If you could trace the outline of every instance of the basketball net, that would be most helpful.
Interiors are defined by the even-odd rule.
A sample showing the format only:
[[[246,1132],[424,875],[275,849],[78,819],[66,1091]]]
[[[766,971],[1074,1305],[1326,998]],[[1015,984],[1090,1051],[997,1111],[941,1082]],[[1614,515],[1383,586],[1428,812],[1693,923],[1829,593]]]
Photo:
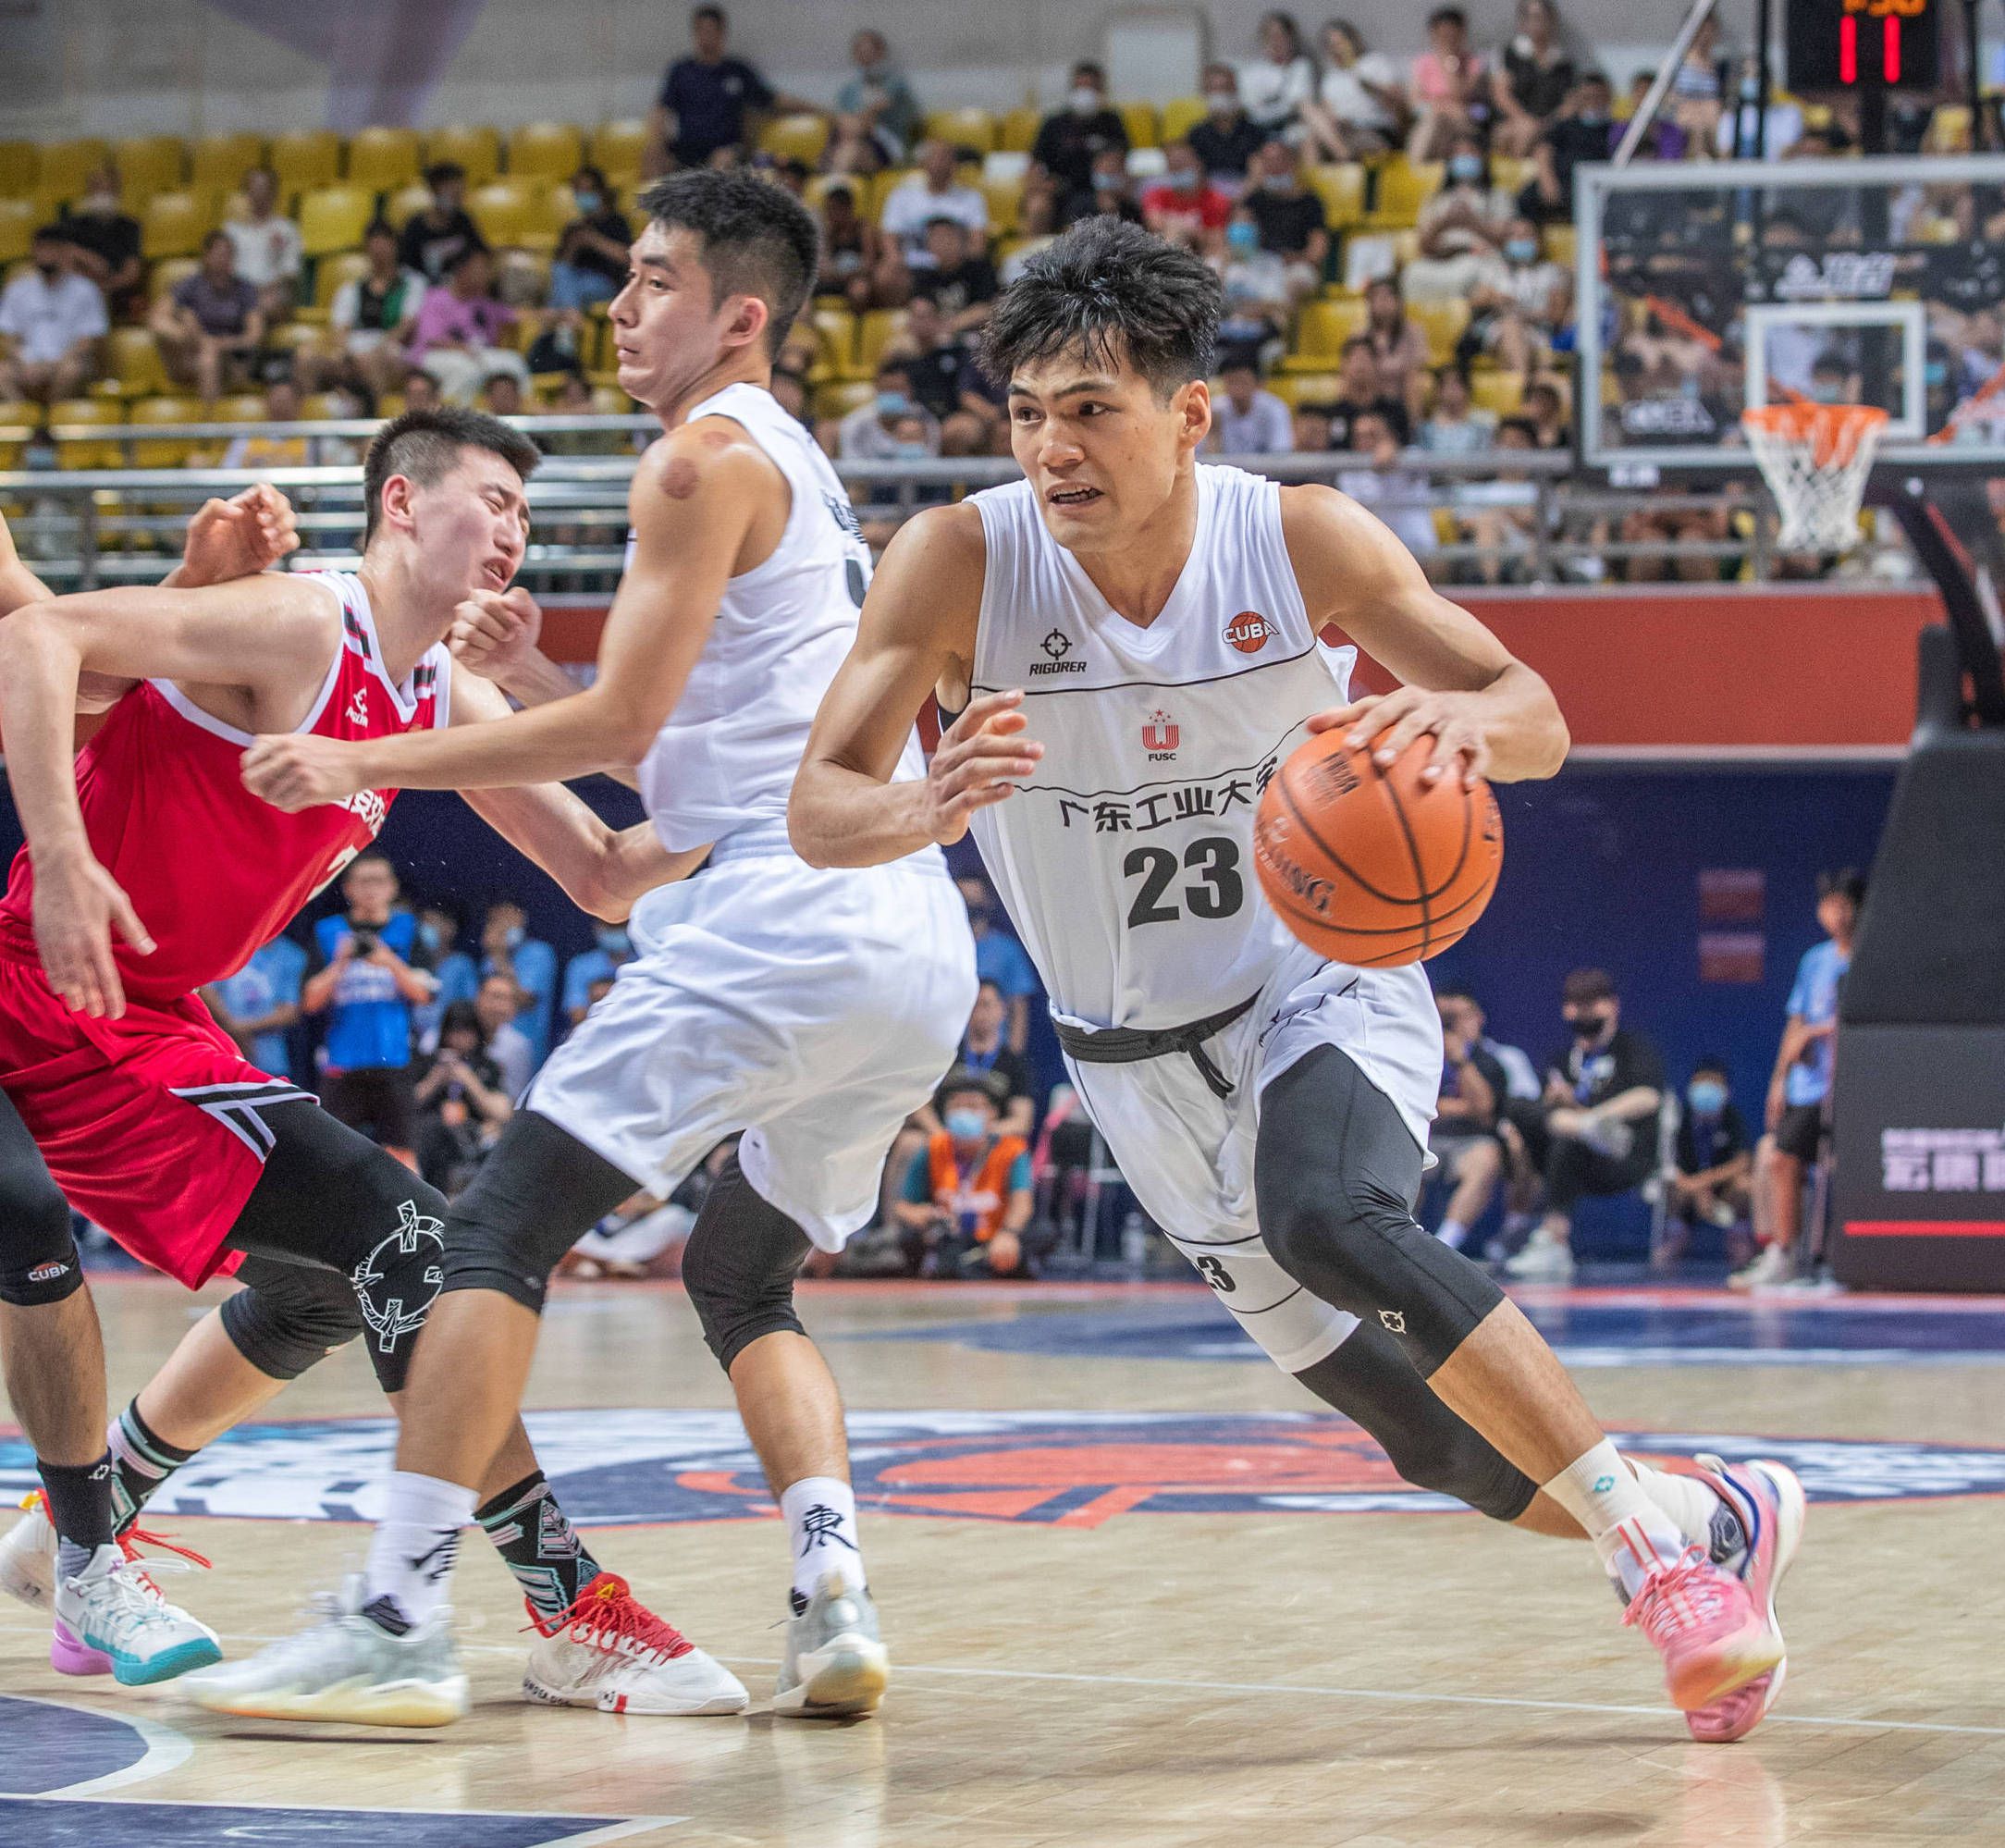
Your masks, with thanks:
[[[1874,406],[1784,401],[1745,410],[1740,421],[1782,517],[1777,544],[1781,550],[1843,554],[1859,543],[1858,519],[1877,440],[1888,420],[1888,412]]]

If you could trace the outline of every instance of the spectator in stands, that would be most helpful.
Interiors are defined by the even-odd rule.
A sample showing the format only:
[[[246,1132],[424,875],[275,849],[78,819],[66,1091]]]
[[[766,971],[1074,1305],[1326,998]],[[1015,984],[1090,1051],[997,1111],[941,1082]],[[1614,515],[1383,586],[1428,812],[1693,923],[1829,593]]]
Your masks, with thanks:
[[[630,222],[618,207],[609,182],[599,169],[586,165],[572,178],[571,190],[579,216],[566,225],[552,260],[547,305],[554,311],[580,311],[611,299],[624,283],[633,235]]]
[[[1503,467],[1492,480],[1467,483],[1453,497],[1463,532],[1480,549],[1476,569],[1479,581],[1489,585],[1527,582],[1538,527],[1538,494],[1536,485],[1526,470]],[[1535,428],[1526,418],[1515,416],[1504,419],[1496,428],[1495,446],[1501,450],[1529,451],[1538,448]]]
[[[407,370],[402,382],[401,394],[404,409],[436,408],[444,401],[436,376],[417,365]]]
[[[1267,139],[1241,106],[1236,74],[1229,64],[1214,63],[1206,67],[1203,80],[1207,116],[1189,129],[1189,142],[1211,179],[1231,190],[1244,185],[1251,162]]]
[[[854,33],[849,52],[856,72],[839,89],[835,103],[837,115],[827,164],[832,171],[872,172],[904,161],[920,126],[920,108],[905,76],[892,57],[884,34],[867,27]],[[860,145],[867,143],[874,166],[857,158]]]
[[[1480,139],[1471,130],[1458,131],[1449,142],[1445,185],[1421,208],[1418,228],[1421,255],[1407,265],[1401,280],[1408,300],[1445,300],[1469,296],[1484,258],[1499,255],[1514,211],[1511,200],[1491,185],[1488,162]]]
[[[947,324],[933,301],[916,295],[906,312],[906,339],[913,351],[907,363],[912,392],[916,403],[939,422],[942,455],[967,456],[987,453],[1002,423],[998,406],[982,390],[985,383],[964,343],[950,335]]]
[[[919,407],[913,394],[910,363],[905,351],[893,347],[881,355],[876,373],[874,396],[846,414],[835,427],[831,437],[824,430],[824,446],[842,460],[882,461],[904,458],[907,439],[896,436],[897,427],[905,419],[916,413],[922,421],[921,454],[930,456],[940,453],[938,424]]]
[[[971,247],[968,232],[955,219],[943,216],[931,219],[925,230],[925,250],[930,262],[913,276],[913,296],[931,302],[941,315],[948,337],[961,339],[978,330],[988,320],[1000,287],[993,266],[983,250]]]
[[[1519,414],[1532,426],[1534,446],[1541,450],[1563,450],[1569,446],[1571,435],[1565,413],[1565,401],[1559,387],[1550,378],[1533,379],[1524,389]]]
[[[913,1158],[895,1213],[910,1274],[949,1278],[983,1275],[1001,1276],[1029,1275],[1025,1243],[1034,1207],[1029,1151],[1023,1136],[1003,1132],[997,1119],[1004,1084],[998,1073],[957,1068],[949,1074],[938,1099],[943,1126]]]
[[[1301,112],[1315,98],[1316,70],[1305,49],[1298,26],[1291,14],[1273,10],[1262,17],[1258,31],[1259,55],[1239,65],[1236,72],[1238,95],[1249,117],[1267,138],[1298,135]]]
[[[499,1066],[489,1053],[479,1011],[472,1002],[457,1001],[443,1012],[437,1049],[413,1067],[413,1098],[418,1119],[417,1166],[425,1180],[451,1198],[465,1187],[514,1111]]]
[[[1261,248],[1260,227],[1245,201],[1240,202],[1227,224],[1224,257],[1214,260],[1220,270],[1224,309],[1219,330],[1222,344],[1251,346],[1269,363],[1281,356],[1283,329],[1291,312],[1287,262],[1277,253]]]
[[[1107,102],[1105,71],[1098,63],[1084,61],[1073,66],[1067,106],[1044,117],[1031,150],[1032,166],[1058,188],[1061,221],[1068,223],[1091,210],[1094,159],[1110,147],[1126,154],[1129,145],[1125,121]]]
[[[432,998],[432,978],[415,966],[418,925],[410,912],[399,907],[399,881],[387,855],[370,849],[351,860],[341,881],[342,911],[319,919],[313,931],[316,967],[303,984],[300,1004],[303,1014],[327,1016],[322,1050],[322,1103],[337,1119],[363,1133],[408,1162],[414,1160],[415,1127],[409,1068],[413,1041],[413,1010]]]
[[[1688,1247],[1692,1231],[1703,1222],[1727,1232],[1744,1222],[1749,1206],[1753,1152],[1749,1131],[1731,1097],[1725,1062],[1709,1056],[1697,1063],[1686,1090],[1686,1109],[1678,1127],[1674,1169],[1667,1176],[1666,1236],[1657,1256],[1664,1264],[1675,1263]]]
[[[1536,1105],[1542,1094],[1541,1078],[1530,1056],[1517,1046],[1488,1035],[1486,1011],[1479,998],[1467,988],[1448,984],[1437,990],[1437,1002],[1451,1002],[1458,1027],[1474,1046],[1496,1065],[1504,1076],[1505,1084],[1499,1105],[1500,1121],[1507,1120],[1516,1103]]]
[[[1215,452],[1234,457],[1286,453],[1293,448],[1293,422],[1288,404],[1262,386],[1258,351],[1243,347],[1224,351],[1218,374],[1221,394],[1213,399],[1208,447]]]
[[[86,180],[83,195],[66,211],[57,227],[58,234],[76,251],[75,268],[104,293],[111,319],[123,322],[141,318],[144,303],[144,270],[141,226],[123,210],[120,177],[115,165],[107,160],[95,167]]]
[[[1322,198],[1302,184],[1298,152],[1285,141],[1271,140],[1261,150],[1257,161],[1258,186],[1245,196],[1244,204],[1259,228],[1261,247],[1281,256],[1286,265],[1291,299],[1299,302],[1318,291],[1331,246]]]
[[[304,436],[280,434],[269,428],[257,428],[234,437],[221,452],[220,466],[229,469],[267,470],[310,466],[319,461],[314,443]],[[300,420],[302,397],[298,384],[288,376],[272,379],[264,388],[262,423],[266,426],[289,425]]]
[[[1433,401],[1419,431],[1419,447],[1433,454],[1464,455],[1483,451],[1492,446],[1496,433],[1496,419],[1492,413],[1472,406],[1468,376],[1458,365],[1442,366],[1433,374]]]
[[[1019,228],[1010,254],[1002,260],[998,279],[1002,288],[1008,288],[1021,274],[1032,256],[1054,241],[1059,229],[1056,191],[1048,185],[1031,186],[1027,183],[1019,208]]]
[[[1138,201],[1144,224],[1156,234],[1209,258],[1223,251],[1224,231],[1234,208],[1231,196],[1210,179],[1188,140],[1171,142],[1163,151],[1166,170],[1162,178],[1143,189]]]
[[[510,1100],[520,1099],[537,1068],[538,1061],[529,1036],[519,1023],[525,998],[511,976],[498,969],[483,977],[476,991],[474,1005],[486,1041],[486,1051],[500,1074],[502,1090]]]
[[[233,244],[236,274],[258,290],[260,305],[270,322],[284,320],[296,305],[303,262],[301,233],[296,222],[279,210],[279,183],[276,174],[263,166],[248,172],[243,179],[243,214],[226,222],[221,229]]]
[[[398,244],[398,261],[403,268],[416,272],[432,287],[444,283],[466,251],[483,244],[479,230],[464,208],[466,171],[455,162],[438,162],[426,168],[424,179],[432,194],[430,203],[406,221]]]
[[[1439,544],[1433,513],[1433,495],[1424,475],[1400,463],[1401,445],[1392,416],[1383,405],[1360,409],[1350,419],[1349,447],[1366,460],[1367,467],[1339,471],[1335,485],[1343,492],[1372,509],[1417,559],[1425,560]]]
[[[472,1002],[478,986],[478,972],[472,957],[458,946],[462,922],[452,904],[432,900],[418,908],[418,945],[424,964],[434,979],[432,1001],[415,1011],[415,1022],[421,1046],[435,1044],[445,1007],[457,1001]]]
[[[1382,395],[1398,400],[1416,417],[1423,402],[1430,355],[1428,338],[1420,326],[1407,314],[1397,279],[1382,276],[1368,284],[1365,292],[1367,315],[1362,336],[1372,344]]]
[[[1685,55],[1675,70],[1666,104],[1675,122],[1694,141],[1708,145],[1716,132],[1731,80],[1733,61],[1721,51],[1719,17],[1713,12],[1701,23]]]
[[[883,235],[904,267],[915,270],[928,266],[931,260],[925,244],[927,227],[935,219],[945,216],[965,227],[972,239],[986,242],[988,228],[987,199],[978,188],[959,182],[954,150],[938,140],[923,142],[917,152],[919,171],[900,181],[886,197],[879,216]],[[882,277],[880,287],[897,288],[897,277]]]
[[[490,415],[507,418],[523,414],[526,407],[522,384],[514,375],[507,372],[498,372],[486,378],[482,390],[480,408]]]
[[[1092,190],[1086,215],[1112,216],[1140,226],[1144,219],[1126,166],[1127,155],[1121,150],[1109,148],[1095,156],[1091,171]]]
[[[1764,105],[1759,56],[1752,55],[1742,59],[1732,107],[1724,109],[1715,133],[1715,151],[1722,157],[1754,157],[1758,142],[1765,158],[1777,158],[1788,153],[1803,132],[1803,109],[1797,103],[1770,96]],[[1925,153],[1968,152],[1940,144],[1940,138],[1932,133]]]
[[[994,982],[1004,1001],[1008,1013],[1007,1040],[1012,1050],[1022,1054],[1027,1044],[1030,998],[1039,992],[1037,975],[1024,948],[1008,930],[995,895],[985,878],[978,873],[961,876],[957,882],[966,906],[975,943],[978,975],[981,980]]]
[[[690,14],[691,54],[670,64],[649,118],[651,166],[657,172],[668,166],[695,167],[714,165],[720,153],[742,151],[748,141],[747,117],[755,112],[813,112],[813,105],[774,91],[754,65],[727,55],[728,20],[720,6],[699,6]]]
[[[45,404],[80,395],[98,371],[102,342],[110,326],[104,294],[79,268],[74,248],[52,226],[37,232],[31,243],[31,263],[0,291],[0,400],[29,400]]]
[[[152,323],[166,367],[178,383],[193,384],[205,402],[212,402],[227,388],[239,388],[247,381],[264,337],[265,320],[256,290],[235,272],[235,243],[219,229],[203,240],[200,270],[185,278],[155,305]]]
[[[294,1079],[289,1035],[300,1020],[301,990],[309,961],[308,953],[291,938],[281,934],[259,948],[239,971],[202,992],[219,1027],[235,1041],[247,1062],[275,1078]]]
[[[1540,226],[1570,223],[1573,212],[1572,171],[1581,161],[1605,161],[1621,133],[1613,117],[1612,90],[1605,74],[1592,69],[1582,74],[1555,119],[1531,151],[1534,174],[1520,191],[1516,209]]]
[[[1419,116],[1407,151],[1415,162],[1441,158],[1458,137],[1476,137],[1479,144],[1492,111],[1487,65],[1470,45],[1467,16],[1459,6],[1448,6],[1435,9],[1427,18],[1427,47],[1413,59],[1408,92]]]
[[[839,179],[824,188],[820,200],[821,266],[816,288],[821,292],[841,291],[854,313],[861,314],[873,307],[896,305],[904,301],[910,286],[900,256],[891,252],[900,277],[894,298],[882,290],[887,245],[878,227],[856,211],[855,186]]]
[[[631,937],[625,925],[600,921],[594,924],[595,946],[572,956],[565,966],[562,985],[561,1005],[566,1028],[575,1028],[584,1019],[595,984],[611,979],[619,969],[633,958]]]
[[[1004,1133],[1030,1138],[1037,1115],[1033,1078],[1028,1060],[1009,1046],[1005,1031],[1009,1010],[999,984],[986,979],[978,984],[978,994],[962,1043],[958,1066],[1002,1078],[1000,1127]],[[944,1107],[943,1099],[936,1097],[936,1110]]]
[[[1539,1117],[1527,1116],[1522,1126],[1529,1158],[1544,1181],[1544,1215],[1524,1248],[1505,1268],[1518,1281],[1569,1282],[1576,1269],[1569,1243],[1573,1209],[1583,1196],[1626,1193],[1641,1185],[1657,1164],[1656,1120],[1663,1102],[1664,1067],[1655,1047],[1642,1034],[1620,1025],[1620,1001],[1614,981],[1605,971],[1582,967],[1566,977],[1562,1008],[1572,1040],[1550,1063]]]
[[[1466,364],[1486,353],[1502,368],[1526,376],[1552,353],[1556,337],[1569,320],[1573,281],[1562,266],[1542,256],[1538,228],[1521,213],[1508,220],[1499,250],[1479,259],[1469,293],[1471,317],[1460,339],[1457,357]]]
[[[1827,1135],[1840,984],[1849,966],[1865,892],[1865,880],[1852,868],[1821,874],[1817,882],[1817,920],[1827,938],[1802,957],[1786,1008],[1786,1021],[1765,1103],[1765,1134],[1758,1148],[1756,1183],[1761,1201],[1755,1222],[1765,1244],[1753,1263],[1728,1279],[1731,1287],[1746,1289],[1789,1282],[1796,1274],[1803,1183],[1824,1151]]]
[[[499,344],[518,318],[516,311],[500,301],[494,291],[494,260],[486,245],[474,245],[461,252],[444,288],[429,290],[418,311],[407,353],[433,376],[447,401],[471,405],[489,376],[507,370],[526,385],[529,374],[523,355]]]
[[[329,325],[339,351],[326,376],[328,385],[347,376],[366,388],[370,395],[394,390],[406,369],[405,351],[427,287],[421,273],[400,263],[397,234],[388,224],[378,219],[364,231],[363,247],[369,266],[365,274],[349,278],[337,289],[329,311]]]
[[[1495,152],[1515,157],[1527,156],[1556,117],[1575,84],[1575,67],[1563,43],[1556,0],[1519,0],[1516,32],[1491,77],[1491,100],[1495,116],[1491,142]]]
[[[1301,116],[1314,156],[1327,161],[1348,162],[1378,158],[1400,144],[1408,114],[1406,99],[1392,60],[1383,54],[1369,52],[1356,25],[1335,18],[1325,25],[1322,42],[1326,60],[1316,96],[1302,105]]]
[[[1668,161],[1682,161],[1695,143],[1685,129],[1673,119],[1669,110],[1662,107],[1637,145],[1635,158]],[[1642,109],[1658,73],[1645,68],[1631,75],[1628,113],[1632,117]],[[1623,129],[1616,129],[1613,139],[1619,141]]]
[[[1319,447],[1340,450],[1361,450],[1352,428],[1357,418],[1369,413],[1380,416],[1397,441],[1403,441],[1409,429],[1405,404],[1384,388],[1374,351],[1369,339],[1361,333],[1344,342],[1338,377],[1338,397],[1333,401],[1309,407],[1314,416],[1322,420],[1326,435]]]
[[[1440,1164],[1441,1179],[1453,1189],[1434,1236],[1452,1249],[1460,1250],[1492,1201],[1504,1170],[1504,1152],[1497,1135],[1508,1086],[1504,1069],[1482,1046],[1477,1011],[1457,992],[1446,989],[1436,995],[1444,1042],[1443,1078],[1428,1147]]]
[[[520,905],[510,899],[500,899],[489,906],[484,923],[481,941],[483,979],[499,973],[510,977],[520,997],[518,1025],[529,1041],[535,1066],[540,1066],[550,1048],[558,985],[558,960],[553,946],[529,934],[526,916]]]

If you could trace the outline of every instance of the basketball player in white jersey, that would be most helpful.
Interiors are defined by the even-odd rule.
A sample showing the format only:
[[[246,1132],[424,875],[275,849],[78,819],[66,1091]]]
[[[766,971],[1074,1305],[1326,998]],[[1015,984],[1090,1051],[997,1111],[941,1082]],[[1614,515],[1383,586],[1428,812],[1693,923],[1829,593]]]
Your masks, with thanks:
[[[447,1226],[444,1287],[412,1360],[388,1510],[371,1552],[354,1616],[204,1678],[196,1697],[218,1709],[338,1721],[372,1706],[372,1689],[414,1677],[449,1689],[456,1673],[439,1616],[458,1531],[474,1514],[475,1486],[514,1418],[533,1356],[547,1276],[574,1239],[640,1186],[665,1196],[723,1138],[744,1136],[685,1244],[682,1275],[785,1517],[793,1557],[793,1617],[773,1706],[788,1715],[846,1715],[874,1709],[889,1667],[861,1567],[840,1397],[793,1308],[793,1278],[811,1246],[833,1252],[871,1218],[890,1143],[951,1066],[978,987],[965,907],[931,843],[867,870],[816,871],[792,853],[784,807],[816,708],[853,641],[870,562],[846,497],[826,458],[767,390],[772,357],[812,287],[818,234],[799,201],[749,174],[678,175],[650,189],[628,280],[611,308],[622,386],[658,414],[665,433],[640,462],[630,493],[633,541],[590,688],[494,723],[490,743],[465,749],[445,733],[350,748],[290,737],[263,739],[245,758],[249,785],[288,810],[335,799],[391,775],[400,787],[483,787],[633,767],[658,833],[671,853],[715,844],[703,874],[643,898],[630,922],[638,955],[544,1068]],[[925,774],[909,714],[899,760],[915,782]]]
[[[1008,395],[1014,451],[1027,479],[917,516],[892,542],[869,593],[856,647],[824,702],[791,803],[792,837],[811,865],[862,867],[975,832],[996,888],[1043,978],[1076,1087],[1140,1201],[1274,1361],[1377,1435],[1402,1473],[1509,1522],[1593,1538],[1701,1738],[1736,1737],[1758,1720],[1780,1676],[1771,1590],[1800,1523],[1801,1494],[1780,1470],[1713,1468],[1704,1480],[1663,1476],[1620,1459],[1540,1336],[1481,1270],[1427,1237],[1412,1219],[1441,1063],[1439,1025],[1424,972],[1329,965],[1296,942],[1262,898],[1250,865],[1254,805],[1275,767],[1310,731],[1344,727],[1385,763],[1422,734],[1435,739],[1430,777],[1545,778],[1560,767],[1568,733],[1548,688],[1464,611],[1439,597],[1380,522],[1337,492],[1200,464],[1219,289],[1202,262],[1135,228],[1097,218],[1042,252],[996,306],[983,357]],[[956,712],[923,784],[894,781],[913,710],[929,692]],[[1353,648],[1324,645],[1335,624],[1406,684],[1384,699],[1349,699]]]

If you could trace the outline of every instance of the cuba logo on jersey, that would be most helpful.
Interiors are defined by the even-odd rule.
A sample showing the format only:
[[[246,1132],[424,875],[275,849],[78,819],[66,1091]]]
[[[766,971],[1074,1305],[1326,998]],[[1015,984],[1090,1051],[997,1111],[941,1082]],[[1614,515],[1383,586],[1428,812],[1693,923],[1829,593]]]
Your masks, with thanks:
[[[1142,742],[1150,762],[1162,762],[1175,759],[1180,741],[1180,729],[1164,710],[1156,709],[1142,728]]]
[[[1028,664],[1027,674],[1034,677],[1057,675],[1082,674],[1088,671],[1085,660],[1070,659],[1076,647],[1070,637],[1055,627],[1042,640],[1039,647],[1046,659]]]
[[[1273,624],[1257,611],[1247,610],[1236,614],[1224,631],[1224,637],[1236,650],[1249,655],[1260,652],[1274,631]]]

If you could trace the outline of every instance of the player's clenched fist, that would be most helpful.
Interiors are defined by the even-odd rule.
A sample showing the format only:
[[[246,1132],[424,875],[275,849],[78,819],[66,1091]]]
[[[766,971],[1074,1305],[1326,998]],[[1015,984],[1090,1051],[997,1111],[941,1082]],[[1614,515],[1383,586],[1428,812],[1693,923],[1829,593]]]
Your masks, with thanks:
[[[1027,721],[1019,708],[1025,695],[1013,689],[975,697],[943,735],[930,763],[927,782],[927,826],[932,840],[945,846],[964,837],[973,812],[1006,799],[1021,780],[1034,773],[1044,746],[1023,735]]]
[[[367,785],[358,765],[359,755],[348,743],[304,734],[261,735],[241,756],[241,772],[245,786],[263,800],[288,813],[343,799]]]
[[[479,590],[457,606],[448,641],[456,662],[485,678],[497,681],[535,649],[539,640],[542,613],[533,596],[518,586],[504,593]]]

